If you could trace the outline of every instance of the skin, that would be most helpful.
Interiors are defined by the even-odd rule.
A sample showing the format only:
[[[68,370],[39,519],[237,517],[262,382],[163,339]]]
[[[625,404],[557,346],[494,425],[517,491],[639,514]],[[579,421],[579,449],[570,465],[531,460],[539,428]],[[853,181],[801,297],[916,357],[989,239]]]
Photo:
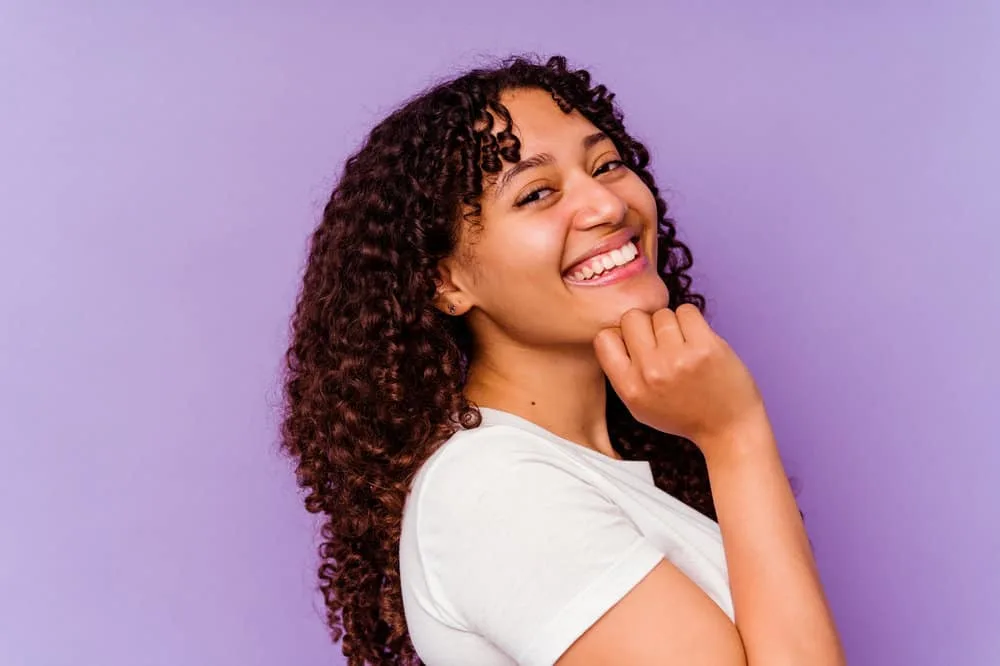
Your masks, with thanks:
[[[655,270],[656,206],[652,194],[636,174],[619,163],[620,155],[609,138],[585,148],[584,140],[599,130],[579,113],[564,114],[546,92],[530,89],[511,92],[501,98],[514,119],[514,130],[520,140],[522,160],[541,153],[552,154],[553,163],[523,172],[503,189],[489,188],[482,198],[481,227],[461,230],[460,250],[441,264],[442,282],[438,305],[444,312],[452,305],[457,316],[465,315],[478,343],[466,391],[474,402],[519,414],[566,438],[613,456],[604,416],[604,376],[591,345],[599,330],[617,324],[627,310],[634,308],[650,313],[666,306],[668,291]],[[562,271],[598,242],[625,228],[634,230],[650,263],[644,272],[626,282],[599,288],[575,286],[565,280]]]
[[[520,90],[503,96],[522,144],[522,159],[543,152],[551,155],[551,163],[519,173],[503,191],[484,194],[481,229],[462,233],[457,254],[442,263],[438,308],[467,317],[478,345],[466,388],[470,401],[518,414],[573,442],[613,456],[605,419],[605,376],[639,422],[692,440],[705,455],[725,549],[736,618],[735,625],[707,595],[666,559],[590,628],[560,657],[559,666],[590,666],[625,663],[637,666],[840,665],[846,662],[761,396],[746,366],[692,305],[666,310],[668,292],[655,271],[655,203],[649,190],[629,169],[612,163],[618,156],[611,141],[585,142],[597,129],[578,113],[563,114],[544,91]],[[625,228],[634,229],[651,264],[630,279],[600,287],[583,287],[565,279],[564,270],[593,245]]]

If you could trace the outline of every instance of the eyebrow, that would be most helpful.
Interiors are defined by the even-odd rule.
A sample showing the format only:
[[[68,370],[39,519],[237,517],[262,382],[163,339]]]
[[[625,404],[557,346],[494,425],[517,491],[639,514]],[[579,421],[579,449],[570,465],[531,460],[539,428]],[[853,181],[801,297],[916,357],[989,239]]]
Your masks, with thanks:
[[[494,193],[494,198],[500,198],[505,188],[519,175],[528,170],[553,163],[555,159],[550,153],[541,153],[519,161],[508,171],[501,175]],[[583,149],[588,150],[599,143],[610,138],[602,130],[583,137],[582,143]]]

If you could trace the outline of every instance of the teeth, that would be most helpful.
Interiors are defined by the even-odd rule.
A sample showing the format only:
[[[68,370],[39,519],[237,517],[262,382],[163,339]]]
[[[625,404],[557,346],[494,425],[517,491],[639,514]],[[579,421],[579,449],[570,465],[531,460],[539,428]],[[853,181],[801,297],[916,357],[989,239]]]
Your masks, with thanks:
[[[593,258],[572,274],[572,279],[579,281],[587,280],[600,275],[604,272],[613,268],[627,264],[636,258],[639,254],[638,250],[632,241],[629,241],[622,246],[604,254]]]

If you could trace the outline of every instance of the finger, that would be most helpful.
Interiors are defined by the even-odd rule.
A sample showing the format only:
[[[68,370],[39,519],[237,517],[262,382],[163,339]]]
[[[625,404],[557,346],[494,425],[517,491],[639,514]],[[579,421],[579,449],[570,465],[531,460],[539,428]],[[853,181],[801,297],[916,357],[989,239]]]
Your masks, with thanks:
[[[619,328],[608,328],[600,331],[594,339],[593,344],[598,361],[613,386],[617,387],[631,372],[632,362]]]
[[[685,338],[682,332],[675,312],[667,308],[663,308],[655,312],[652,317],[652,324],[656,339],[657,346],[662,347],[667,347],[681,345],[685,343]]]
[[[636,362],[642,363],[645,357],[656,348],[656,336],[653,329],[653,324],[650,315],[640,309],[631,309],[624,314],[620,322],[621,334],[630,357]]]
[[[690,342],[706,340],[715,336],[714,332],[699,309],[695,306],[691,304],[681,304],[676,311],[676,318],[681,332],[685,339]]]

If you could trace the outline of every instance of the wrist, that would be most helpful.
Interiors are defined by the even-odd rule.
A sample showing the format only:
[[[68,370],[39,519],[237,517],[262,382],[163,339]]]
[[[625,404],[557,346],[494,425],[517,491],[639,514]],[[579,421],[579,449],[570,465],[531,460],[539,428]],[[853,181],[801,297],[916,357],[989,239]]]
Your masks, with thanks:
[[[737,462],[748,457],[756,457],[763,453],[770,453],[777,449],[770,420],[762,403],[738,420],[712,431],[704,433],[692,440],[701,450],[708,464],[724,464],[730,462]]]

